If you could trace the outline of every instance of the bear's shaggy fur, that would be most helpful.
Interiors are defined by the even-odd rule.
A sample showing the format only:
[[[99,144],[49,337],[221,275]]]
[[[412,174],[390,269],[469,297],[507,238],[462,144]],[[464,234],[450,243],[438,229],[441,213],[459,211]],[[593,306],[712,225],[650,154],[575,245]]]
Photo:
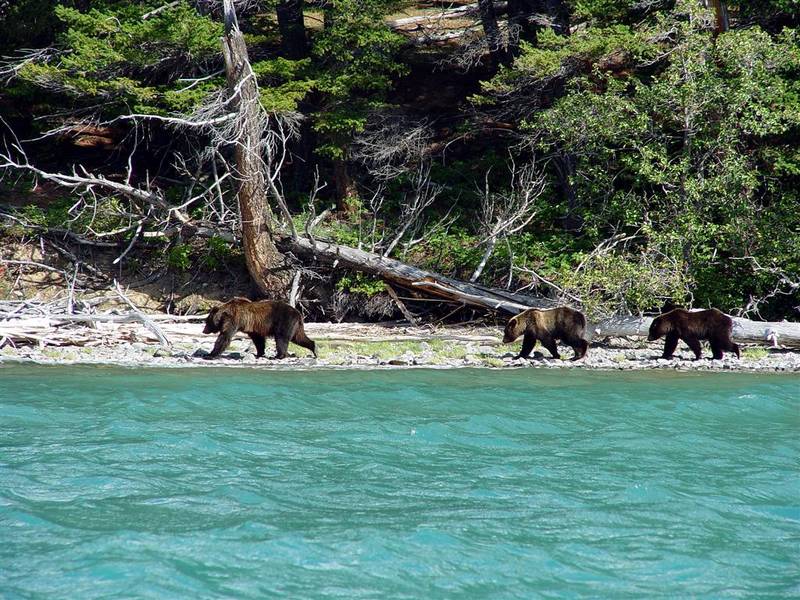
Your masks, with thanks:
[[[521,350],[517,358],[528,358],[538,339],[544,347],[548,349],[554,358],[560,358],[557,348],[556,339],[573,348],[575,355],[571,360],[577,360],[584,357],[588,349],[588,343],[583,337],[586,321],[582,313],[568,307],[560,307],[548,310],[528,309],[511,318],[506,325],[503,339],[503,343],[511,343],[520,336],[524,334]]]
[[[277,352],[276,359],[286,358],[289,341],[311,350],[316,358],[315,343],[305,335],[301,313],[285,302],[266,300],[253,302],[245,298],[236,297],[210,310],[206,319],[203,334],[220,333],[213,348],[207,358],[217,357],[228,347],[235,334],[240,331],[249,335],[255,346],[258,358],[264,355],[266,337],[272,335],[275,340]]]
[[[701,359],[701,347],[700,340],[708,340],[711,347],[714,359],[723,359],[723,351],[734,352],[739,359],[740,355],[739,346],[731,340],[733,322],[731,318],[717,309],[713,309],[691,312],[684,309],[674,309],[655,318],[651,324],[649,331],[648,340],[652,342],[666,335],[662,358],[668,359],[672,357],[679,339],[684,341],[695,354],[695,360]]]

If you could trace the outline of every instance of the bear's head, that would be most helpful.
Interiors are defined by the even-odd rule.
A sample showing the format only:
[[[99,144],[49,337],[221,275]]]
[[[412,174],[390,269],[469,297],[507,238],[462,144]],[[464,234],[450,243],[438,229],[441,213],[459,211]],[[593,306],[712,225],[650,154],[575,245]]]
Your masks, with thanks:
[[[205,326],[203,332],[205,334],[219,333],[222,328],[223,315],[220,314],[220,307],[217,306],[212,308],[205,321]]]
[[[526,330],[526,321],[518,315],[513,317],[508,321],[504,331],[503,343],[512,343]]]
[[[664,314],[653,320],[649,329],[648,337],[648,341],[654,341],[667,334],[671,331],[672,327],[671,320],[664,318]]]

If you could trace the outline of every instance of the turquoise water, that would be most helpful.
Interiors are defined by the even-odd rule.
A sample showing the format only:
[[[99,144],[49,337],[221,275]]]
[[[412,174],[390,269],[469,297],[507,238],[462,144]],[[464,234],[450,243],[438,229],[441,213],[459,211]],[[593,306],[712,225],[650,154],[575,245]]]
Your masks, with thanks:
[[[322,598],[747,597],[780,598],[800,595],[800,377],[741,374],[616,373],[539,370],[264,371],[241,369],[130,370],[117,368],[0,366],[0,598]]]

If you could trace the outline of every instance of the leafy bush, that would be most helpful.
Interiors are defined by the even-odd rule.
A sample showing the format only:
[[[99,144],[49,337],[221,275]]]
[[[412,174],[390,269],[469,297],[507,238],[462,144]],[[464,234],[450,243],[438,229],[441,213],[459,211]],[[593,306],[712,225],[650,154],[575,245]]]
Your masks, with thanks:
[[[382,279],[372,277],[360,272],[356,272],[341,277],[336,285],[336,289],[340,291],[344,291],[356,294],[362,294],[367,297],[370,297],[385,291],[386,285]]]
[[[171,268],[181,272],[188,270],[191,265],[191,246],[187,244],[176,244],[167,251],[166,264]]]

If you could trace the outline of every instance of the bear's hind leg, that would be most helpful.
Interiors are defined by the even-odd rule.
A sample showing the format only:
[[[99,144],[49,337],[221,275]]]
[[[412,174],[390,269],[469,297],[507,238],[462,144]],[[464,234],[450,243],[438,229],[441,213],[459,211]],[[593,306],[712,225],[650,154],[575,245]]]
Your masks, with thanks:
[[[281,359],[286,358],[287,354],[289,339],[281,335],[275,337],[276,347],[276,358]]]
[[[574,349],[575,354],[571,360],[576,361],[584,358],[588,350],[588,341],[581,339],[570,341],[569,345]]]
[[[292,341],[296,344],[309,350],[310,350],[315,358],[317,357],[316,348],[316,343],[306,336],[303,330],[298,329],[295,333]]]
[[[516,358],[528,358],[536,343],[537,339],[532,333],[527,332],[524,334],[522,346],[520,352]]]
[[[735,353],[737,359],[741,359],[739,345],[731,341],[729,341],[729,345],[726,349],[731,352]]]

